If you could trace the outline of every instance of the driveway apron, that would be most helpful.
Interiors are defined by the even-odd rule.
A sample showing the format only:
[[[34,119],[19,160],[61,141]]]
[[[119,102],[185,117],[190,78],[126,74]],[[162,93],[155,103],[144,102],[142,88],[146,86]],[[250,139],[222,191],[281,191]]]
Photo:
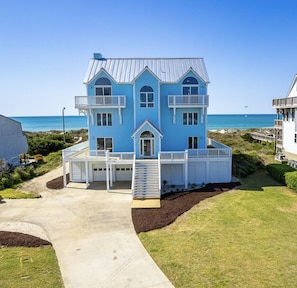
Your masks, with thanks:
[[[15,227],[23,227],[22,231],[28,229],[29,234],[34,234],[34,226],[26,223],[36,224],[36,236],[42,236],[42,232],[53,245],[58,259],[63,280],[66,288],[129,287],[133,288],[156,287],[174,287],[151,258],[136,235],[132,222],[131,213],[131,191],[127,190],[108,192],[106,190],[84,189],[81,185],[73,186],[58,190],[45,190],[40,199],[5,200],[5,202],[0,204],[0,230],[5,226],[9,232]]]

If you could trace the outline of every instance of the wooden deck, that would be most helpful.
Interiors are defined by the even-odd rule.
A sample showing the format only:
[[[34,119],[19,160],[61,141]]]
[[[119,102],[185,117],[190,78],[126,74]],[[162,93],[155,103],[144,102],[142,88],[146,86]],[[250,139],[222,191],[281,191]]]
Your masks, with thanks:
[[[269,135],[257,132],[253,132],[251,133],[250,133],[252,137],[256,140],[260,141],[273,142],[275,141],[275,139],[274,135]]]

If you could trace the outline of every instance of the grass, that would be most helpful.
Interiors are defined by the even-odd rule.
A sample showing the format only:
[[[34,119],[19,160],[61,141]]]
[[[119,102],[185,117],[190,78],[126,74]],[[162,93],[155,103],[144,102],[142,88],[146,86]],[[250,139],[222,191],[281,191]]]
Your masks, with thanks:
[[[265,171],[261,171],[241,181],[243,184],[240,190],[230,191],[201,202],[188,212],[181,216],[171,225],[164,229],[141,233],[139,237],[156,262],[171,281],[175,287],[286,287],[296,287],[297,279],[297,247],[296,243],[297,235],[296,225],[297,221],[297,194],[286,187],[280,185],[267,175]]]
[[[18,247],[2,248],[0,250],[0,287],[3,288],[19,287],[26,288],[37,287],[50,288],[54,287],[57,288],[64,287],[55,253],[51,246],[43,246],[45,247],[33,248]]]
[[[26,199],[39,198],[40,196],[41,195],[31,193],[27,193],[20,190],[11,188],[8,188],[0,191],[0,196],[5,199]]]

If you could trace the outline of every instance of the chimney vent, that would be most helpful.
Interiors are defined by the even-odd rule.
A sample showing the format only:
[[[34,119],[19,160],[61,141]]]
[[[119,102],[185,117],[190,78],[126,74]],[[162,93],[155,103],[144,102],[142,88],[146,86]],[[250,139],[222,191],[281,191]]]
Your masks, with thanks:
[[[94,58],[96,60],[102,60],[103,58],[101,53],[94,53],[93,59]]]

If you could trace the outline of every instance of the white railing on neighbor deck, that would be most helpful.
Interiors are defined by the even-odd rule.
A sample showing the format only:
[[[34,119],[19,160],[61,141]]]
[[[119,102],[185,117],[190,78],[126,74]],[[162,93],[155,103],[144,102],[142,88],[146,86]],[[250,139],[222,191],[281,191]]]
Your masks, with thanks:
[[[272,104],[273,108],[288,108],[297,107],[297,97],[289,97],[285,98],[273,99]]]
[[[112,107],[117,108],[125,108],[126,106],[126,96],[122,95],[113,95],[109,96],[75,96],[75,108],[85,109],[86,108],[93,108],[100,107],[100,108],[104,107],[108,108]]]

